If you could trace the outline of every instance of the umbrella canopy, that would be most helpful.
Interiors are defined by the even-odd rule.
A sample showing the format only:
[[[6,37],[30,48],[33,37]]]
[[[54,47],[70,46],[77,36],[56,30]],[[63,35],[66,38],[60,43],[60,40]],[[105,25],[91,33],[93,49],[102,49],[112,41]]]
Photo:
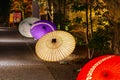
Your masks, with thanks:
[[[44,23],[48,23],[45,25],[49,25],[47,24],[51,25],[48,27],[52,27],[51,26],[56,30],[57,29],[56,25],[52,22],[47,20],[39,20],[35,22],[32,24],[42,23],[40,22]],[[33,28],[35,26],[30,27]]]
[[[56,27],[52,22],[44,20],[40,20],[42,21],[38,21],[33,24],[30,30],[31,34],[35,39],[39,39],[47,33],[51,32],[57,29]]]
[[[52,32],[51,32],[45,35],[40,39],[38,41],[36,44],[36,53],[38,57],[46,61],[59,61],[63,59],[73,52],[75,47],[75,40],[73,36],[69,33],[64,31],[54,31]]]
[[[119,80],[120,78],[120,62],[119,64],[120,60],[120,56],[110,55],[104,55],[106,56],[102,56],[94,59],[88,62],[82,69],[78,75],[77,79],[75,80]]]
[[[31,27],[33,23],[39,20],[38,18],[33,17],[29,17],[20,22],[19,26],[18,30],[19,29],[20,34],[26,37],[33,37],[30,32]]]

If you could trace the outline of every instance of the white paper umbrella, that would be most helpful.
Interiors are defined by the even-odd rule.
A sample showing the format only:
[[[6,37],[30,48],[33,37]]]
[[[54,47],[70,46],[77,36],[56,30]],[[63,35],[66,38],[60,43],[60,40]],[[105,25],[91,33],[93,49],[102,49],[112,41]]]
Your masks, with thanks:
[[[19,29],[20,34],[26,37],[33,37],[30,32],[31,27],[33,23],[39,20],[38,18],[33,17],[29,17],[20,22],[19,26],[18,30]]]
[[[35,46],[37,56],[42,59],[46,61],[59,61],[63,59],[69,55],[74,51],[75,47],[75,40],[73,36],[69,33],[64,31],[55,31],[48,33],[45,35],[40,39],[38,41],[36,44],[36,48]]]

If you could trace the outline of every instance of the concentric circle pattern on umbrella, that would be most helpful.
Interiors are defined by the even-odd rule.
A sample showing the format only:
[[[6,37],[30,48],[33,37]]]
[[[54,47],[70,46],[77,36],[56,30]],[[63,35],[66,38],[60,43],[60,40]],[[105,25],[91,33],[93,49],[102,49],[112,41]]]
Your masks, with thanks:
[[[56,31],[57,27],[56,26],[53,22],[46,20],[39,20],[33,23],[34,24],[41,23],[41,22],[45,24],[52,28],[53,27]],[[35,26],[31,27],[32,28]],[[52,27],[51,27],[51,26],[52,26]]]
[[[52,32],[51,32],[45,35],[40,39],[38,41],[36,44],[36,52],[37,56],[43,60],[48,61],[54,61],[52,62],[56,61],[59,61],[63,59],[73,52],[75,47],[75,40],[73,36],[69,33],[64,31],[54,31]]]
[[[53,31],[57,29],[56,27],[52,22],[44,20],[40,20],[42,21],[38,21],[33,24],[31,30],[30,31],[32,35],[35,39],[39,39],[46,34]]]
[[[20,22],[19,26],[18,30],[19,29],[20,34],[26,37],[33,37],[30,32],[31,27],[33,23],[39,20],[38,18],[33,17],[29,17]]]
[[[94,59],[90,61],[83,67],[78,75],[77,79],[75,80],[119,80],[120,78],[120,56],[112,55],[104,55],[106,56],[102,56]]]

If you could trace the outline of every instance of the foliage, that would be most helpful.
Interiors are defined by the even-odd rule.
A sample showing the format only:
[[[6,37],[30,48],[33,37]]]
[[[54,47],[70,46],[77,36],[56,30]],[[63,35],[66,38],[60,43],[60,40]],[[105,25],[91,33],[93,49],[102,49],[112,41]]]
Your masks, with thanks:
[[[55,14],[54,19],[54,24],[55,22],[57,26],[58,26],[60,30],[65,30],[65,26],[69,26],[67,27],[69,28],[70,21],[65,17],[67,16],[61,13],[55,13],[54,16]]]
[[[85,18],[87,18],[83,16],[87,15],[85,13],[83,14],[85,15],[80,17],[79,15],[74,18],[73,17],[73,22],[77,23],[81,25],[83,25],[79,27],[86,26],[84,23],[89,25],[90,26],[91,22],[92,24],[94,32],[92,37],[89,36],[89,40],[90,40],[89,44],[88,44],[91,50],[95,49],[96,50],[100,50],[104,51],[104,50],[109,48],[110,44],[109,41],[111,41],[113,37],[112,35],[113,33],[113,27],[112,29],[109,25],[109,11],[107,10],[105,5],[104,2],[102,2],[98,0],[97,2],[93,1],[92,2],[92,21],[91,19],[92,23],[91,21],[90,23],[90,17],[88,17],[89,21],[88,23],[85,22]],[[77,4],[79,3],[75,4],[72,6],[72,11],[77,12],[81,12],[79,13],[80,15],[84,12],[83,11],[85,12],[86,10],[86,6],[84,6],[84,10],[83,7],[84,3],[82,4]],[[78,39],[80,39],[80,40],[76,40],[79,42],[81,42],[81,38],[81,35],[77,36],[76,35],[74,36]],[[90,36],[91,33],[88,32]],[[91,12],[89,10],[88,10],[88,12]],[[90,14],[88,13],[88,14],[89,16]],[[77,25],[76,27],[78,27]]]
[[[113,29],[111,28],[110,30],[110,26],[105,26],[105,29],[98,27],[100,28],[96,28],[98,29],[94,32],[93,31],[93,36],[91,40],[90,38],[90,41],[88,45],[88,46],[90,49],[94,49],[95,51],[99,51],[103,52],[109,49],[110,49],[110,41],[112,40],[113,36]]]
[[[72,9],[73,12],[82,11],[86,9],[86,6],[84,5],[73,5],[71,9]]]
[[[85,37],[83,34],[85,33],[79,32],[72,32],[71,34],[75,37],[76,43],[76,45],[81,46],[85,45],[85,39],[84,41]]]
[[[82,22],[82,18],[81,17],[77,17],[74,19],[72,20],[77,23],[81,23]]]

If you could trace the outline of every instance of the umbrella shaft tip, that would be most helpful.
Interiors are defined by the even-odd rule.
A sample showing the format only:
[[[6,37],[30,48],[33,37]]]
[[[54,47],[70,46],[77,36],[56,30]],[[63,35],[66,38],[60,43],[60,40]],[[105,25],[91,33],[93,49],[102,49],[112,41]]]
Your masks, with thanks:
[[[52,40],[52,43],[56,43],[57,41],[54,37]]]

